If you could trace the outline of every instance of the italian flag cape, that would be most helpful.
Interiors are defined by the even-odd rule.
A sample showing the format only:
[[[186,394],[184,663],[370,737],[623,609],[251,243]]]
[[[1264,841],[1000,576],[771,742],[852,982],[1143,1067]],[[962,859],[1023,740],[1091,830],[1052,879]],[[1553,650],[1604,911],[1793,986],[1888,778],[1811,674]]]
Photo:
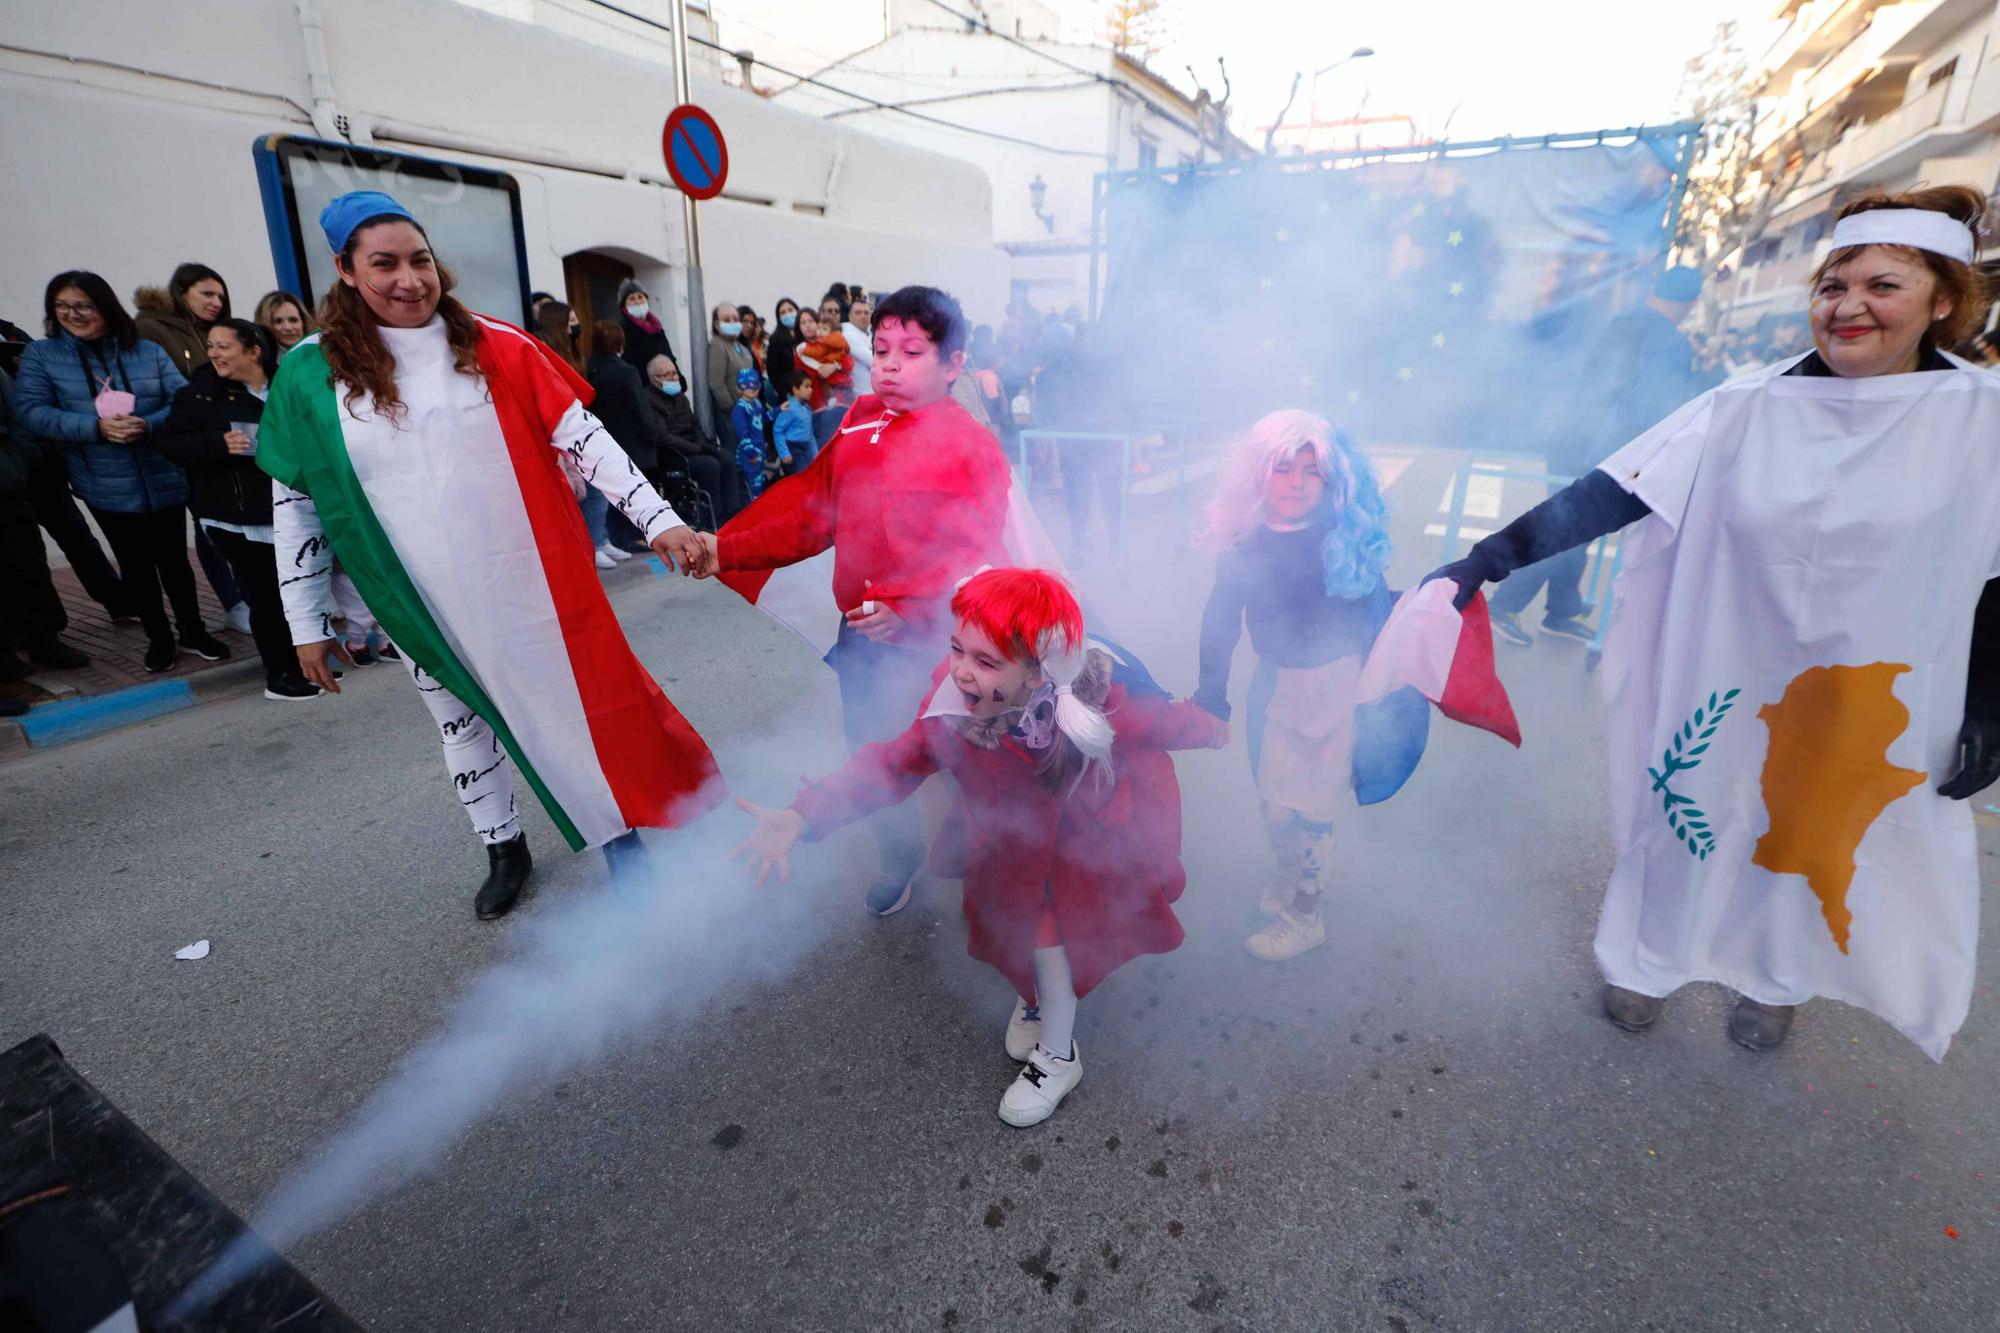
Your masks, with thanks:
[[[311,497],[336,555],[397,647],[492,727],[572,850],[599,844],[636,827],[676,827],[706,810],[724,795],[712,755],[632,652],[599,581],[587,533],[556,444],[601,428],[580,409],[594,394],[586,382],[537,340],[504,323],[479,317],[478,382],[435,364],[418,364],[406,330],[394,330],[399,382],[409,407],[404,430],[347,408],[316,336],[288,352],[273,382],[261,427],[257,463],[275,479]]]

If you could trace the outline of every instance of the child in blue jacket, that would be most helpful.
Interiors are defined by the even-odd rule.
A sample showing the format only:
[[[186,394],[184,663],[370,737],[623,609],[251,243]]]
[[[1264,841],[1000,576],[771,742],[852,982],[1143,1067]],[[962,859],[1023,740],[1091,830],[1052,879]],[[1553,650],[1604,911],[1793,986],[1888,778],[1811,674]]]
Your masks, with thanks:
[[[779,464],[787,475],[795,474],[811,464],[818,450],[810,401],[813,387],[808,378],[803,376],[793,384],[785,402],[781,405],[773,422],[772,437],[779,456]]]

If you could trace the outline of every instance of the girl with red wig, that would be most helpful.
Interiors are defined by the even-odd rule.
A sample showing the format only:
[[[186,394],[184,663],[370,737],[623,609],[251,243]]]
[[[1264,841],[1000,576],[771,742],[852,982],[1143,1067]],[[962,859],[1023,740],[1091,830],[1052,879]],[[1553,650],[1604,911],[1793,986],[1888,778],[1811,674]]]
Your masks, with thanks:
[[[964,908],[969,926],[968,952],[1002,972],[1019,996],[1006,1032],[1006,1050],[1024,1066],[999,1105],[1002,1121],[1021,1128],[1045,1120],[1082,1076],[1073,1030],[1078,1000],[1128,959],[1177,949],[1184,935],[1172,908],[1186,882],[1180,859],[1180,794],[1169,751],[1226,745],[1228,726],[1192,704],[1172,702],[1148,681],[1114,678],[1111,656],[1086,644],[1082,612],[1070,588],[1052,572],[989,567],[963,583],[950,605],[957,620],[942,678],[922,716],[894,740],[867,745],[833,776],[806,784],[791,807],[777,811],[738,801],[758,825],[740,848],[763,882],[773,868],[787,880],[791,847],[906,799],[932,773],[949,769],[960,785],[960,807],[949,827],[964,829]]]

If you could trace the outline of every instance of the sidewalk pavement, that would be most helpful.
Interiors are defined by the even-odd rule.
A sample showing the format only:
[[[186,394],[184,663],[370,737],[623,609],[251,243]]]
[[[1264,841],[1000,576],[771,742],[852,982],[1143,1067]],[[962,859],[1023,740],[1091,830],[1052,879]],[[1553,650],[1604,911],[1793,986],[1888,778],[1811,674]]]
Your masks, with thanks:
[[[83,590],[71,567],[59,564],[50,571],[70,622],[61,637],[92,658],[87,666],[72,670],[53,670],[33,665],[26,680],[0,683],[0,695],[30,705],[28,715],[0,720],[0,760],[31,747],[61,743],[193,704],[200,699],[262,684],[263,671],[252,639],[223,626],[223,610],[203,577],[197,572],[196,585],[204,623],[231,649],[231,658],[213,663],[185,651],[167,673],[148,673],[142,663],[148,640],[137,623],[115,624]],[[199,570],[193,551],[188,551],[190,566]]]

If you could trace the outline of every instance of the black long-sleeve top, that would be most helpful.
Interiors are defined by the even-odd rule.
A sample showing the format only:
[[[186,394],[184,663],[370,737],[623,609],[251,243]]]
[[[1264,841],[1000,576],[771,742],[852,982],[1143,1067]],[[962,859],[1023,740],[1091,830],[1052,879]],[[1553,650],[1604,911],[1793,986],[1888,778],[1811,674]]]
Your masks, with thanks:
[[[1474,546],[1465,561],[1483,582],[1494,582],[1519,569],[1619,530],[1648,516],[1653,511],[1637,496],[1627,491],[1609,473],[1596,469]],[[2000,578],[1987,582],[1976,609],[1969,664],[1966,710],[1969,717],[2000,722]],[[1815,350],[1786,374],[1819,377],[1833,374]],[[1920,372],[1955,369],[1938,351],[1926,347],[1918,368]]]
[[[1280,667],[1317,667],[1350,655],[1366,655],[1393,601],[1385,586],[1358,600],[1327,594],[1321,546],[1327,531],[1323,524],[1294,531],[1280,531],[1261,526],[1218,560],[1215,584],[1202,615],[1199,656],[1199,684],[1192,701],[1218,719],[1230,718],[1227,690],[1232,656],[1246,623],[1253,647],[1261,659]]]

